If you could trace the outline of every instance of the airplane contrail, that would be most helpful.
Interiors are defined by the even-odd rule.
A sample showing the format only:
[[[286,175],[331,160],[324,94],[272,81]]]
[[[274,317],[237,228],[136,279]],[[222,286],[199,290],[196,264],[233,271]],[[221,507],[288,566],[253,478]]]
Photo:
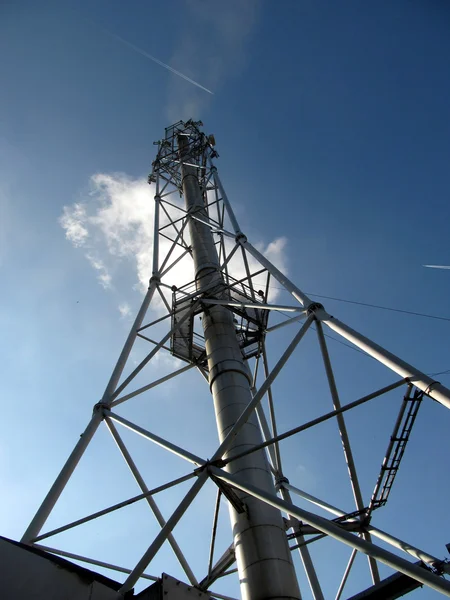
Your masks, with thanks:
[[[135,51],[178,76],[201,89],[210,94],[214,96],[214,92],[203,86],[197,82],[163,62],[158,59],[137,46],[126,40],[118,35],[103,27],[100,28],[104,30],[103,31],[112,37],[126,45]]]
[[[425,267],[430,268],[441,269],[445,269],[449,270],[450,268],[450,266],[444,265],[422,265]]]

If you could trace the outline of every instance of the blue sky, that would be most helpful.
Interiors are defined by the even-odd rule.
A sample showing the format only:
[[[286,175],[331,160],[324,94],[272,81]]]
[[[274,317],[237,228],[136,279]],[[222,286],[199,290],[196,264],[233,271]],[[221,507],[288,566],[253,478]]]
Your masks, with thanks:
[[[449,116],[450,8],[441,1],[322,2],[237,0],[229,3],[180,0],[162,3],[105,1],[56,2],[6,1],[0,9],[1,92],[0,97],[0,258],[3,293],[1,298],[3,427],[0,454],[5,493],[1,499],[1,533],[19,538],[88,420],[92,405],[99,400],[139,302],[149,254],[144,182],[165,126],[181,118],[201,118],[218,142],[220,174],[245,232],[264,247],[278,239],[275,257],[304,291],[449,317],[449,272],[424,269],[423,264],[448,264],[450,121]],[[450,416],[444,408],[427,399],[422,408],[389,504],[376,515],[376,524],[443,558],[448,537],[442,521],[449,492],[446,442]],[[450,369],[449,323],[333,301],[323,301],[328,311],[430,374]],[[215,425],[205,383],[189,372],[182,383],[166,384],[139,409],[150,427],[206,456],[215,446]],[[351,511],[352,502],[335,423],[283,445],[292,483]],[[70,507],[78,517],[138,492],[104,430],[93,444],[52,524],[62,524]],[[309,335],[276,385],[281,430],[331,409],[314,337]],[[61,537],[60,546],[131,567],[157,529],[144,505],[125,515],[116,529],[103,524],[89,534]],[[348,424],[366,499],[372,491],[401,397],[394,393],[349,415]],[[339,390],[345,402],[396,379],[363,355],[330,341]],[[332,542],[321,543],[312,551],[329,596],[334,593],[349,553]],[[212,516],[208,501],[215,494],[211,488],[194,508],[194,521],[180,524],[179,544],[203,551]],[[145,472],[156,483],[185,472],[176,460],[129,438]],[[75,246],[64,234],[64,206],[72,216],[76,202],[91,218],[88,245]],[[159,66],[110,36],[106,28],[214,91],[212,96]],[[369,584],[363,558],[348,587],[348,596]],[[157,575],[164,570],[181,577],[169,551],[148,571]],[[274,360],[294,332],[283,330],[272,339]],[[162,510],[167,517],[178,496],[166,494]],[[226,548],[227,514],[222,511],[221,544]],[[236,594],[235,584],[224,582],[216,589]],[[415,598],[435,598],[437,593],[421,589]],[[303,577],[300,581],[304,598],[310,594]],[[127,546],[132,537],[138,549]],[[440,381],[450,385],[448,373]]]

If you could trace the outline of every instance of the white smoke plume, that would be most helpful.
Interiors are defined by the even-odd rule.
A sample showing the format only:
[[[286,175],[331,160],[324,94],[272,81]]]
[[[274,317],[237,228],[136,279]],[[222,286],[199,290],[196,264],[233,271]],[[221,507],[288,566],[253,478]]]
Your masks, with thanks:
[[[184,11],[185,26],[182,33],[178,36],[170,63],[176,66],[179,70],[192,76],[201,74],[201,82],[218,95],[228,80],[237,76],[247,66],[247,49],[251,41],[252,33],[257,23],[261,7],[261,0],[184,0],[181,4]],[[187,86],[178,78],[171,78],[168,91],[167,114],[169,121],[174,122],[180,119],[201,118],[213,96],[207,95],[201,90],[192,86]]]

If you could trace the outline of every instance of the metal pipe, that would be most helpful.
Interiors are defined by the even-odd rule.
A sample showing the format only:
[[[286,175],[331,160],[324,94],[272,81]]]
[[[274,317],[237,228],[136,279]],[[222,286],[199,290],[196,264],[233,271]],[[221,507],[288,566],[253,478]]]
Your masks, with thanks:
[[[243,456],[245,456],[265,447],[269,446],[310,428],[334,417],[338,414],[347,411],[390,391],[405,384],[405,380],[401,380],[363,397],[342,407],[338,410],[334,410],[297,427],[275,436],[270,440],[261,443],[261,444],[241,453],[230,458],[225,459],[225,464]]]
[[[343,449],[356,506],[359,511],[363,511],[365,507],[360,486],[347,429],[343,414],[341,412],[336,415]],[[326,342],[321,323],[317,320],[316,329],[328,381],[334,409],[339,410],[342,408],[339,397]],[[379,583],[380,579],[378,567],[373,557],[368,556],[369,567],[374,584]],[[371,541],[369,533],[363,533],[363,537],[369,542]]]
[[[178,232],[176,237],[172,244],[160,268],[159,278],[168,272],[169,268],[164,270],[176,246],[179,245],[180,238],[184,244],[183,233],[187,223],[186,219],[179,231],[175,228]],[[187,217],[183,217],[184,219]]]
[[[262,437],[264,441],[271,439],[271,434],[264,410],[261,401],[255,408]],[[266,447],[267,456],[272,473],[274,473],[275,477],[280,476],[280,463],[277,462],[277,458],[275,454],[273,445]],[[254,396],[257,392],[256,385],[257,375],[260,357],[257,357],[254,372],[252,377],[248,361],[246,364],[249,374],[252,379],[251,389]]]
[[[233,441],[248,421],[258,404],[262,399],[301,340],[309,328],[314,319],[314,315],[309,315],[305,322],[274,367],[253,398],[245,407],[243,411],[234,423],[214,455],[213,460],[224,457],[222,456],[228,452]],[[261,442],[258,446],[256,443],[251,444],[252,448],[248,453],[252,453],[273,443],[273,439],[268,442]],[[238,460],[234,455],[233,461]]]
[[[325,311],[321,310],[316,312],[316,317],[324,323],[331,329],[377,360],[401,376],[407,379],[428,396],[444,405],[445,407],[450,408],[450,390],[441,384],[398,357],[354,330],[335,318],[330,316]]]
[[[234,547],[234,544],[231,544],[218,560],[216,561],[215,565],[211,568],[211,572],[205,578],[201,580],[198,586],[201,591],[206,591],[210,585],[219,578],[223,576],[230,566],[235,563],[236,559]]]
[[[269,440],[271,436],[264,410],[260,403],[256,408],[256,412],[261,431],[262,436],[264,441]],[[277,474],[279,473],[279,467],[274,450],[273,445],[269,445],[266,449],[271,467],[271,470]]]
[[[158,436],[120,416],[108,410],[105,410],[105,418],[119,423],[125,427],[160,446],[165,449],[198,466],[205,464],[205,460],[174,444]]]
[[[338,319],[331,316],[323,309],[315,312],[316,318],[324,323],[333,330],[362,350],[401,376],[409,379],[417,387],[433,399],[450,409],[450,390],[414,367],[346,325]],[[305,308],[309,307],[314,302],[296,286],[267,259],[241,234],[237,241],[256,258]]]
[[[131,569],[124,568],[110,563],[93,559],[80,555],[39,544],[36,544],[35,547],[41,550],[57,555],[69,558],[97,566],[107,569],[127,574],[131,573]],[[156,581],[160,578],[143,573],[142,573],[140,577],[151,581]]]
[[[226,208],[227,212],[229,218],[235,233],[237,235],[241,232],[240,228],[229,201],[218,174],[217,169],[210,161],[212,171],[215,184],[218,188],[220,192],[223,203]]]
[[[159,271],[159,214],[160,202],[161,198],[159,188],[159,175],[157,175],[156,180],[156,192],[154,198],[155,203],[154,214],[154,227],[153,250],[153,261],[152,276],[157,276]]]
[[[350,558],[347,565],[344,573],[339,587],[336,595],[335,600],[340,600],[343,591],[355,559],[357,551],[358,550],[354,548],[351,553]]]
[[[113,407],[128,400],[165,382],[195,367],[195,364],[189,364],[165,376],[132,392],[113,401],[110,406]]]
[[[297,316],[293,317],[292,317],[274,325],[269,327],[266,329],[266,333],[268,333],[276,330],[288,325],[295,323],[297,323],[304,319],[306,316],[305,314]]]
[[[147,311],[156,288],[156,280],[151,280],[150,285],[145,297],[134,322],[108,383],[103,396],[101,402],[108,405],[112,400],[112,395],[115,390],[129,356],[137,335]]]
[[[271,422],[272,432],[272,436],[275,437],[278,435],[275,412],[272,391],[270,386],[267,391],[269,413]],[[282,470],[281,455],[279,446],[278,442],[274,442],[273,445],[276,462],[277,469],[281,472]],[[264,374],[266,378],[269,374],[269,370],[267,354],[265,344],[263,340],[262,347],[262,358],[263,360]]]
[[[79,439],[76,445],[59,474],[22,537],[21,542],[28,544],[37,537],[71,476],[97,429],[103,417],[101,412],[96,409],[86,429]]]
[[[243,236],[238,239],[239,243],[263,265],[279,283],[281,283],[306,309],[314,302],[296,286],[259,251],[247,240],[245,236]]]
[[[176,325],[167,333],[155,347],[141,362],[113,393],[109,393],[107,405],[109,404],[119,395],[144,367],[156,354],[175,331],[177,331],[190,315],[190,312],[186,312],[184,316],[180,318]],[[138,336],[137,330],[141,326],[136,328],[136,332],[133,338],[133,343],[137,334]],[[152,287],[153,291],[158,287],[154,284]],[[192,306],[192,311],[196,306]],[[129,351],[127,355],[128,358]]]
[[[190,249],[187,249],[179,255],[165,270],[161,272],[160,276],[161,278],[165,276],[172,268],[188,254],[190,253]]]
[[[303,565],[314,600],[324,600],[323,594],[318,577],[307,546],[308,545],[304,544],[305,540],[304,535],[300,534],[295,537],[300,544],[298,548]],[[283,499],[292,504],[289,490],[282,485],[279,489]],[[292,530],[299,527],[299,521],[289,513],[286,514],[294,520]]]
[[[122,455],[137,483],[144,493],[149,490],[141,474],[113,423],[107,420],[106,424]],[[198,585],[198,582],[191,568],[172,533],[168,534],[167,539],[174,553],[192,585]],[[166,522],[156,502],[151,496],[147,496],[146,500],[156,519],[161,527],[165,526]]]
[[[34,543],[58,534],[85,523],[135,503],[141,500],[177,485],[195,477],[195,473],[191,473],[165,484],[152,489],[106,508],[91,514],[87,516],[40,535],[32,541]]]
[[[173,513],[142,557],[139,561],[118,592],[123,595],[127,592],[132,589],[146,568],[168,537],[199,492],[208,478],[208,474],[205,470],[199,476]]]
[[[241,308],[253,308],[261,310],[269,310],[291,312],[306,312],[304,308],[300,307],[291,306],[285,305],[273,305],[260,303],[240,302],[225,300],[202,298],[202,303],[206,304],[227,306]]]
[[[221,442],[220,451],[226,450],[230,454],[243,447],[251,447],[261,442],[262,438],[254,410],[259,399],[252,405],[251,383],[238,342],[231,312],[223,306],[213,305],[203,312],[202,319],[209,370],[209,378],[219,435]],[[286,537],[281,513],[250,497],[245,499],[248,512],[238,513],[230,504],[229,508],[241,585],[241,595],[244,600],[261,600],[265,598],[300,598],[296,576]],[[182,185],[188,216],[197,288],[197,293],[203,293],[209,284],[217,288],[218,300],[228,299],[212,232],[208,225],[209,219],[199,182],[198,169],[185,163],[192,163],[191,146],[187,137],[179,136],[178,141],[181,164]],[[264,452],[257,452],[250,458],[233,462],[229,468],[232,473],[244,473],[248,480],[273,493],[274,487],[266,457]],[[231,430],[237,433],[235,427],[239,422],[239,435],[228,435]],[[191,218],[195,213],[203,222]],[[245,412],[245,420],[240,419]],[[251,411],[246,412],[251,404]]]
[[[434,556],[396,537],[381,530],[370,524],[364,527],[374,536],[382,540],[407,553],[413,557],[431,566],[439,565],[445,572],[450,573],[450,564],[446,564],[441,560]],[[330,504],[288,483],[282,483],[286,488],[308,501],[314,504],[336,516],[340,517],[346,515],[345,511]]]
[[[76,467],[99,425],[103,417],[101,411],[96,410],[93,415],[85,431],[81,436],[79,440],[28,527],[22,538],[22,543],[28,543],[38,535]],[[151,282],[141,306],[107,385],[101,401],[105,405],[109,405],[113,399],[112,395],[119,381],[135,340],[156,288],[155,280]]]
[[[220,503],[222,492],[218,487],[217,491],[216,502],[213,520],[210,548],[209,558],[208,565],[208,578],[210,577],[213,563],[215,546],[216,537],[218,521],[220,507]]]
[[[279,509],[294,515],[299,519],[315,527],[324,533],[367,555],[371,556],[390,567],[428,586],[450,598],[450,582],[437,576],[415,564],[411,563],[376,545],[359,538],[345,530],[335,523],[308,511],[292,505],[276,496],[256,487],[236,476],[216,467],[210,466],[209,470],[216,477],[225,481],[234,487],[258,498]]]

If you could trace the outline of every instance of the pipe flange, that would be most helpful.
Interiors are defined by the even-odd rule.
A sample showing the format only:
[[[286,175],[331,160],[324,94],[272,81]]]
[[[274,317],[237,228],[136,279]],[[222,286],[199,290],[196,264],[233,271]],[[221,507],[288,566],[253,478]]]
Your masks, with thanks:
[[[290,483],[288,478],[283,475],[278,477],[275,480],[275,484],[277,488],[281,487],[285,484],[289,484]]]
[[[314,314],[319,310],[324,310],[324,306],[320,303],[316,302],[312,302],[307,308],[306,311],[308,316],[312,314]]]

